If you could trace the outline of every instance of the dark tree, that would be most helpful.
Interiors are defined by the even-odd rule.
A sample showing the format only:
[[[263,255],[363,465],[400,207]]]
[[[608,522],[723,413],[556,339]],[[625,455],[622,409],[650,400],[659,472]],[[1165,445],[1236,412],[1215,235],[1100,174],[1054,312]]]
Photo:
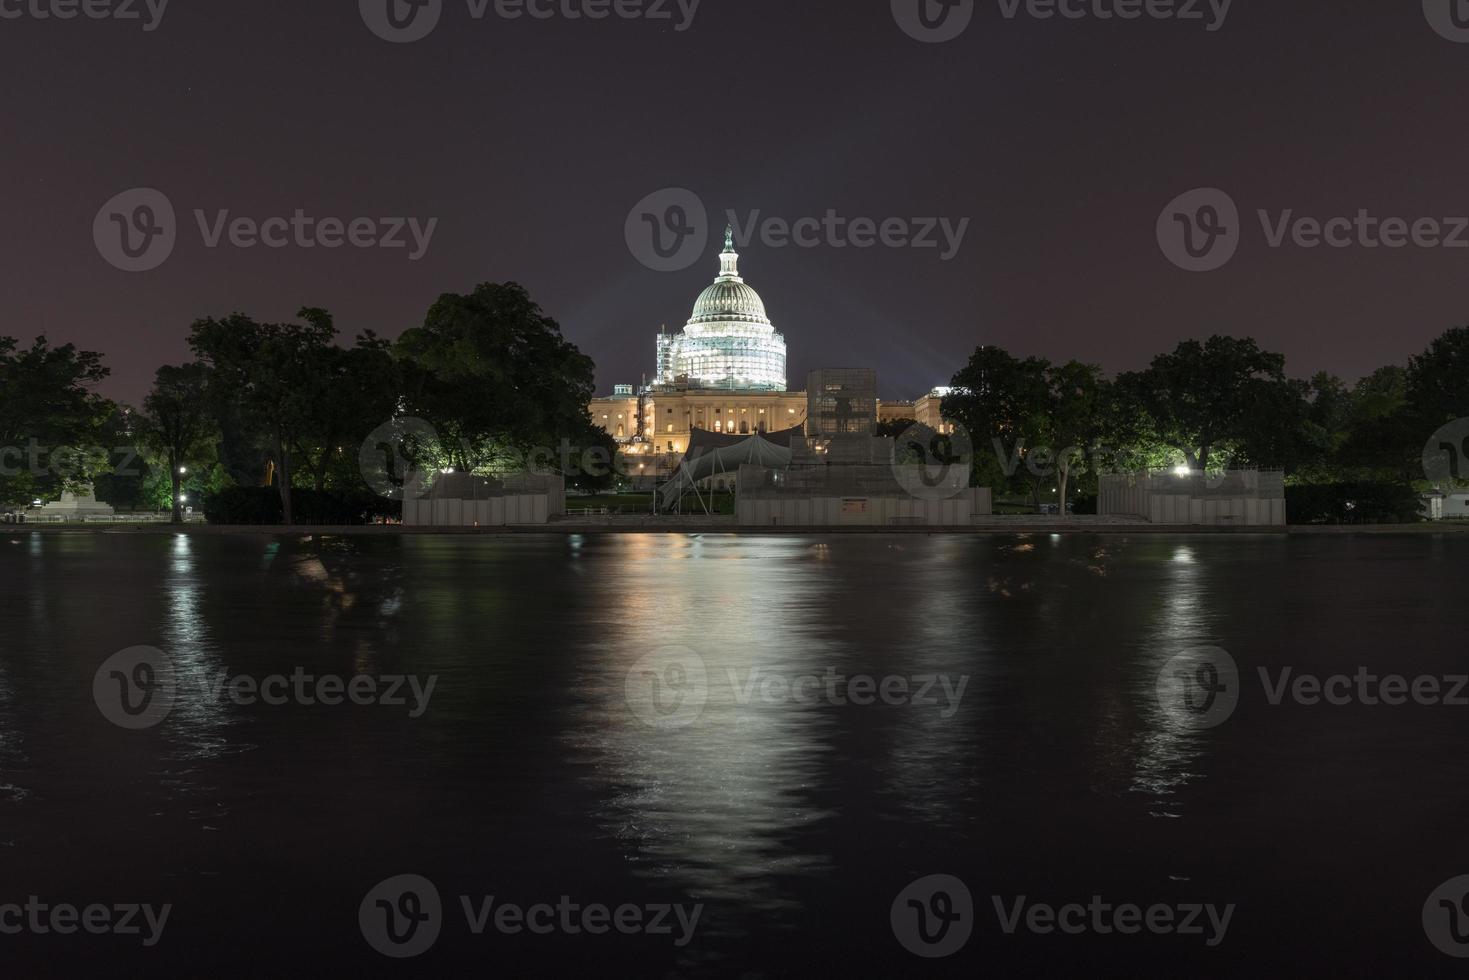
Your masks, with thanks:
[[[211,399],[222,417],[231,418],[263,438],[275,468],[274,478],[281,498],[284,524],[294,523],[291,492],[293,473],[292,449],[315,422],[313,414],[318,398],[317,388],[325,374],[335,332],[329,316],[320,310],[304,309],[298,314],[306,324],[263,324],[239,313],[225,318],[197,320],[189,338],[190,347],[211,370]]]
[[[558,453],[563,439],[578,456],[585,447],[608,447],[609,441],[593,426],[588,407],[595,392],[594,362],[562,337],[558,323],[546,316],[521,285],[484,283],[468,295],[444,294],[429,310],[423,325],[402,334],[395,351],[404,364],[406,413],[429,421],[438,431],[448,464],[462,470],[500,466],[539,450]]]
[[[1204,342],[1184,341],[1171,353],[1158,356],[1146,371],[1124,374],[1117,379],[1121,395],[1138,407],[1138,416],[1152,429],[1148,436],[1182,454],[1190,469],[1206,470],[1216,453],[1237,464],[1284,465],[1292,461],[1291,452],[1297,446],[1306,413],[1306,386],[1285,377],[1283,355],[1262,351],[1254,340],[1215,336]]]
[[[148,447],[166,460],[170,476],[173,524],[182,524],[181,486],[184,466],[206,453],[206,440],[214,428],[210,414],[209,371],[200,363],[189,363],[179,366],[165,366],[158,369],[153,390],[144,400],[142,412],[136,418],[136,436]]]
[[[68,463],[59,459],[62,446],[73,450],[95,445],[114,406],[91,389],[109,375],[98,353],[77,350],[72,344],[51,348],[44,337],[37,338],[29,348],[21,348],[13,338],[0,337],[0,446],[6,457],[0,460],[0,503],[15,504],[30,501],[37,493],[52,492],[63,486]]]

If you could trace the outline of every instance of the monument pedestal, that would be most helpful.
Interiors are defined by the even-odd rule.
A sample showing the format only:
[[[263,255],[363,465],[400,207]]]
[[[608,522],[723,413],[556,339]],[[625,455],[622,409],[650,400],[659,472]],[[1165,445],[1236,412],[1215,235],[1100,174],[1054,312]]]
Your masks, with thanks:
[[[90,488],[80,495],[65,490],[60,500],[48,503],[39,508],[31,508],[26,511],[28,515],[42,518],[81,519],[89,517],[110,516],[115,514],[114,508],[96,500],[94,491]]]

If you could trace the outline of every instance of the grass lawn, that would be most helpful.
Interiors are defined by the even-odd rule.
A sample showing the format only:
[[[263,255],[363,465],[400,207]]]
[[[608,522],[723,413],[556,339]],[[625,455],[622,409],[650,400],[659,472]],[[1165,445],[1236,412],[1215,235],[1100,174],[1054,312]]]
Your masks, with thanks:
[[[649,493],[629,493],[627,494],[599,494],[584,496],[567,494],[566,503],[568,511],[574,512],[587,509],[598,510],[606,509],[613,513],[644,514],[651,512],[653,495]]]

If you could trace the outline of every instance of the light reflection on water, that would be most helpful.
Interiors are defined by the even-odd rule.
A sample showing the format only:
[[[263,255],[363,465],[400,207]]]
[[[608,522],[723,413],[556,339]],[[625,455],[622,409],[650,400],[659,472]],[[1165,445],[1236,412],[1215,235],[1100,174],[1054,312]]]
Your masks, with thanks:
[[[1197,561],[1194,549],[1185,543],[1175,547],[1170,560],[1163,564],[1158,608],[1150,620],[1143,644],[1144,656],[1138,676],[1143,725],[1133,751],[1133,788],[1151,798],[1156,816],[1177,817],[1183,804],[1177,798],[1179,790],[1191,780],[1202,777],[1201,760],[1213,735],[1179,727],[1155,700],[1156,678],[1170,659],[1186,650],[1219,643],[1210,614],[1208,566]]]
[[[817,833],[830,814],[812,802],[806,790],[817,781],[830,745],[831,718],[818,706],[746,696],[752,673],[771,672],[785,676],[819,674],[834,660],[818,594],[798,604],[772,603],[766,597],[805,591],[798,583],[816,558],[808,544],[770,538],[741,544],[725,539],[639,538],[629,542],[630,559],[618,576],[626,611],[588,651],[596,658],[583,677],[588,696],[578,725],[566,736],[586,763],[586,778],[608,802],[599,819],[604,830],[623,845],[638,874],[672,880],[693,894],[741,904],[759,913],[778,913],[797,904],[779,888],[783,876],[818,873],[829,861],[823,853],[787,849],[784,838],[797,830]],[[708,701],[688,727],[656,730],[627,707],[625,691],[628,673],[641,656],[672,641],[686,647],[702,660],[708,676]]]
[[[257,861],[343,883],[324,907],[393,872],[465,867],[472,885],[568,878],[598,899],[683,896],[710,904],[698,963],[740,961],[749,938],[799,928],[814,908],[846,908],[856,962],[883,945],[884,903],[918,873],[951,872],[1038,893],[1151,895],[1159,880],[1217,887],[1233,854],[1269,845],[1329,849],[1332,822],[1352,821],[1349,843],[1414,840],[1417,827],[1455,825],[1460,756],[1443,752],[1459,715],[1378,712],[1351,716],[1246,707],[1220,730],[1179,731],[1155,701],[1157,672],[1180,651],[1213,644],[1241,662],[1333,670],[1388,660],[1400,671],[1460,669],[1463,605],[1444,585],[1462,567],[1469,542],[1431,539],[1311,540],[1259,537],[854,536],[833,538],[694,536],[348,539],[26,534],[0,553],[0,609],[11,632],[0,658],[0,851],[12,881],[50,880],[58,852],[84,895],[95,872],[168,888],[207,871],[257,907],[276,901],[280,879],[257,883]],[[296,666],[333,673],[409,671],[442,675],[432,710],[412,721],[399,711],[240,707],[207,693],[224,673],[288,673]],[[166,650],[176,668],[181,698],[170,718],[147,733],[122,733],[103,722],[89,697],[93,672],[110,653],[142,643]],[[819,676],[966,677],[958,704],[845,706],[736,696],[756,671]],[[627,703],[628,672],[650,651],[675,644],[696,652],[709,672],[708,704],[687,728],[651,728]],[[1348,757],[1360,799],[1401,797],[1410,781],[1442,787],[1409,816],[1338,807],[1330,762]],[[1272,910],[1274,867],[1256,867],[1265,883],[1254,894],[1207,894]],[[1324,885],[1347,893],[1362,886],[1346,867]]]

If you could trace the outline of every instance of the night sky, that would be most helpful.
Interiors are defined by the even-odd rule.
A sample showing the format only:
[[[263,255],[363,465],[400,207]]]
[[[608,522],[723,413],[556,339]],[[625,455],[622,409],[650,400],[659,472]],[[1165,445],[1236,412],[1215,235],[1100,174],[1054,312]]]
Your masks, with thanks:
[[[970,218],[966,240],[951,262],[932,249],[744,247],[741,268],[788,339],[793,387],[815,366],[876,366],[884,397],[912,397],[948,379],[977,344],[1131,370],[1184,338],[1235,332],[1286,354],[1293,375],[1329,370],[1350,377],[1405,360],[1446,328],[1469,323],[1469,248],[1269,248],[1255,212],[1446,219],[1469,214],[1469,45],[1440,37],[1417,0],[1236,0],[1217,32],[1202,21],[1005,18],[998,0],[977,3],[968,31],[946,44],[921,44],[899,29],[888,0],[704,0],[687,31],[666,20],[472,19],[465,0],[447,0],[436,30],[419,42],[393,45],[372,34],[353,0],[172,0],[155,31],[134,20],[0,18],[0,113],[8,143],[0,160],[0,334],[73,343],[104,352],[114,373],[104,393],[136,402],[160,363],[185,361],[191,320],[241,310],[262,319],[290,319],[303,304],[331,309],[346,339],[367,328],[392,337],[418,322],[436,295],[488,281],[519,280],[597,366],[601,391],[651,372],[658,325],[682,326],[699,291],[717,274],[717,231],[700,261],[675,274],[645,269],[626,244],[623,228],[634,203],[666,186],[694,190],[722,232],[725,210],[779,217]],[[205,248],[192,210],[238,215],[439,219],[427,256],[410,262],[406,249]],[[1227,190],[1244,216],[1238,255],[1218,272],[1187,273],[1165,259],[1154,230],[1168,201],[1199,186]],[[105,201],[135,186],[162,190],[178,211],[177,248],[157,270],[127,274],[102,259],[92,225]],[[2,11],[50,0],[0,0]]]

